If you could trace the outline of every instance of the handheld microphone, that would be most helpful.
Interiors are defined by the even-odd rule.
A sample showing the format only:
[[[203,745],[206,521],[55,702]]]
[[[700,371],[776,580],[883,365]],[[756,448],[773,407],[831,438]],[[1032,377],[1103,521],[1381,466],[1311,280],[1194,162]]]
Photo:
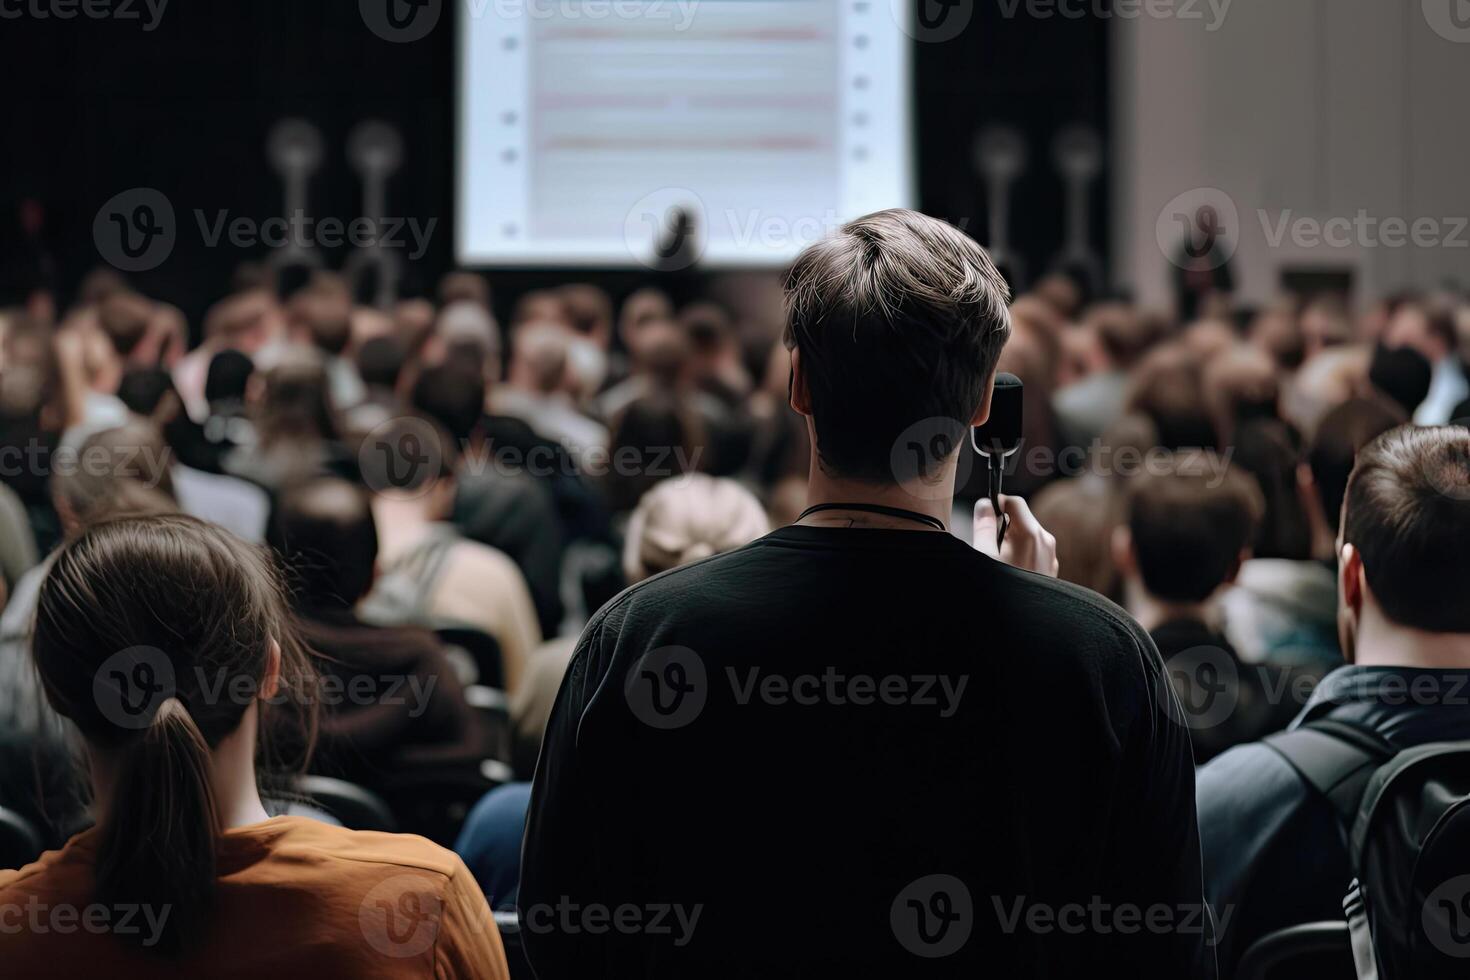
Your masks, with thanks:
[[[988,465],[988,495],[997,518],[997,549],[1002,544],[1009,525],[1009,517],[1002,512],[999,500],[1002,488],[1005,460],[1020,449],[1022,443],[1023,401],[1023,383],[1014,374],[1000,373],[995,376],[989,416],[985,424],[972,429],[972,446],[978,454],[986,458]]]

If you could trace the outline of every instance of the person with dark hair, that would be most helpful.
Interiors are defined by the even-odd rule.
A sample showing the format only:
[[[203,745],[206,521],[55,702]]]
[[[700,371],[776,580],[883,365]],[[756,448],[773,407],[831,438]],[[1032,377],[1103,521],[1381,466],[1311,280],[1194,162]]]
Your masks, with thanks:
[[[461,447],[456,475],[456,492],[450,520],[467,537],[504,553],[516,563],[530,589],[543,636],[554,636],[559,630],[564,609],[560,594],[565,539],[549,483],[528,475],[523,468],[498,465],[485,426],[485,386],[482,373],[446,365],[425,369],[414,386],[411,401],[414,408],[437,421]]]
[[[356,361],[359,374],[370,391],[381,391],[392,392],[396,387],[400,376],[408,359],[408,352],[405,346],[398,338],[391,336],[372,337],[358,348]]]
[[[323,715],[316,769],[383,791],[393,776],[422,765],[459,766],[472,773],[490,753],[489,734],[466,702],[460,682],[438,640],[423,628],[374,626],[359,619],[355,608],[372,586],[379,544],[367,492],[346,481],[328,478],[296,486],[282,493],[268,539],[286,566],[293,602],[307,643],[320,657],[320,671],[353,696],[335,700]]]
[[[1455,322],[1451,310],[1437,302],[1416,299],[1399,304],[1390,316],[1383,337],[1383,345],[1391,349],[1409,349],[1419,354],[1430,367],[1430,375],[1424,392],[1413,405],[1405,404],[1415,423],[1421,425],[1442,425],[1451,421],[1453,409],[1470,395],[1470,384],[1459,356]]]
[[[221,461],[227,473],[252,481],[273,494],[292,484],[324,475],[344,475],[352,472],[352,465],[340,440],[340,430],[330,395],[326,363],[316,352],[303,348],[292,348],[267,372],[251,411],[253,442],[238,447]]]
[[[93,526],[60,550],[40,592],[33,653],[51,707],[74,724],[84,740],[97,804],[98,825],[19,871],[0,871],[0,905],[11,909],[44,904],[103,910],[114,929],[3,930],[0,959],[14,976],[60,975],[253,977],[273,973],[327,977],[506,977],[506,958],[483,898],[459,858],[419,838],[355,832],[301,817],[270,817],[257,784],[258,740],[287,729],[309,746],[314,725],[308,699],[313,683],[304,647],[293,630],[278,578],[267,554],[202,521],[177,516],[115,520]],[[430,934],[419,955],[406,958],[398,925],[377,910],[411,907],[436,911],[413,926]]]
[[[660,481],[699,468],[705,440],[701,421],[687,398],[670,389],[639,397],[622,409],[613,421],[608,468],[600,483],[607,506],[614,515],[628,515],[650,488]]]
[[[1220,449],[1220,435],[1205,395],[1203,367],[1199,357],[1178,342],[1156,348],[1141,361],[1131,376],[1129,394],[1125,401],[1124,414],[1136,412],[1149,416],[1156,428],[1158,445],[1171,451],[1201,448]]]
[[[853,221],[804,250],[786,276],[792,403],[812,434],[808,508],[796,522],[741,548],[651,577],[602,607],[583,632],[552,711],[534,782],[524,846],[519,902],[526,953],[539,978],[924,975],[1083,976],[1104,961],[1118,975],[1181,978],[1215,977],[1206,924],[1176,931],[1039,933],[1025,924],[1025,904],[1103,903],[1202,909],[1188,732],[1172,718],[1162,664],[1147,634],[1105,599],[1056,581],[1055,543],[1017,497],[1000,500],[1010,529],[997,550],[997,519],[987,500],[976,508],[975,550],[947,532],[962,438],[987,417],[996,362],[1009,332],[1008,289],[986,251],[954,227],[911,211],[886,210]],[[654,904],[678,913],[662,933],[568,928],[556,908]],[[771,915],[771,896],[802,901],[801,914]]]
[[[1360,450],[1346,490],[1338,547],[1339,629],[1347,665],[1332,672],[1317,686],[1291,728],[1324,721],[1350,727],[1396,751],[1427,743],[1470,740],[1470,713],[1464,709],[1463,693],[1470,685],[1470,554],[1463,545],[1470,539],[1470,431],[1459,427],[1421,428],[1403,426],[1382,434]],[[1207,892],[1214,907],[1236,909],[1229,923],[1223,923],[1219,959],[1228,973],[1252,942],[1274,931],[1302,923],[1343,918],[1343,899],[1352,878],[1345,841],[1350,828],[1342,826],[1333,803],[1307,783],[1285,756],[1268,744],[1256,743],[1231,750],[1200,769],[1198,792]]]
[[[1252,419],[1237,431],[1233,462],[1256,479],[1266,507],[1253,544],[1253,556],[1244,563],[1233,586],[1221,599],[1227,635],[1244,660],[1290,668],[1330,669],[1341,664],[1335,628],[1336,594],[1332,569],[1314,555],[1313,504],[1302,491],[1301,451],[1288,424],[1272,419]]]
[[[1380,344],[1375,347],[1367,377],[1374,387],[1408,414],[1412,416],[1424,401],[1430,390],[1433,378],[1433,366],[1418,350],[1411,347],[1390,348]]]
[[[1135,477],[1127,489],[1123,524],[1114,532],[1113,550],[1116,564],[1124,578],[1127,609],[1152,636],[1166,664],[1191,733],[1195,761],[1200,765],[1229,748],[1283,728],[1292,719],[1292,703],[1275,695],[1290,678],[1276,666],[1244,664],[1222,630],[1218,597],[1235,579],[1250,552],[1256,526],[1265,507],[1261,494],[1248,475],[1229,468],[1219,472],[1199,457],[1180,456],[1164,470]],[[1233,702],[1233,709],[1222,718],[1216,708],[1222,698]],[[1211,676],[1216,678],[1217,689],[1203,689],[1196,681]]]
[[[503,552],[466,537],[449,521],[457,489],[455,473],[459,460],[459,444],[429,417],[401,415],[373,432],[359,454],[364,482],[372,491],[372,511],[378,535],[378,576],[358,609],[363,619],[376,625],[473,628],[494,638],[501,648],[506,692],[513,693],[542,635],[528,587],[517,565]]]
[[[1385,399],[1373,398],[1352,398],[1330,410],[1321,420],[1305,452],[1305,459],[1299,468],[1305,508],[1313,527],[1313,557],[1328,563],[1336,571],[1336,541],[1346,489],[1358,452],[1376,437],[1408,421],[1407,415],[1395,404]]]

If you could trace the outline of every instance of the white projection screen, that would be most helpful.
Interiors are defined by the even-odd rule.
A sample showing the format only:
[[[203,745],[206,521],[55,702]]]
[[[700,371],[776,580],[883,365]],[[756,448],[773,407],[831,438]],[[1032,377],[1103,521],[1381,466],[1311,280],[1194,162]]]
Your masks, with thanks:
[[[844,220],[885,207],[912,206],[908,8],[905,0],[461,0],[456,247],[462,265],[531,267],[656,265],[655,249],[670,249],[670,227],[688,215],[685,255],[713,268],[786,264],[803,246]]]

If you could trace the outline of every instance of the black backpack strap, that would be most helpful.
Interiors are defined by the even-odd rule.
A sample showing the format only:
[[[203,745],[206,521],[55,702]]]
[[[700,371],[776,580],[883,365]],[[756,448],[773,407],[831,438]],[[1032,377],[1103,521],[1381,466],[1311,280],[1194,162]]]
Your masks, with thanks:
[[[1319,719],[1292,730],[1268,736],[1263,742],[1279,754],[1318,792],[1331,804],[1345,828],[1351,830],[1361,798],[1373,773],[1395,754],[1395,749],[1385,739],[1370,731],[1330,719]]]

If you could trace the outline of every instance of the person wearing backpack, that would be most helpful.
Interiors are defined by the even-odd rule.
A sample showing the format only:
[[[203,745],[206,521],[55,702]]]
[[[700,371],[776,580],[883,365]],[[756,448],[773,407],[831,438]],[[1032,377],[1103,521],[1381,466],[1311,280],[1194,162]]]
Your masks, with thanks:
[[[1470,742],[1470,478],[1470,429],[1401,427],[1388,431],[1361,449],[1348,484],[1338,545],[1339,632],[1347,664],[1322,679],[1288,732],[1231,750],[1199,770],[1197,788],[1207,899],[1218,915],[1220,975],[1232,977],[1243,954],[1260,938],[1296,924],[1344,920],[1344,899],[1361,873],[1356,909],[1366,897],[1380,964],[1402,962],[1409,946],[1429,951],[1467,927],[1442,921],[1444,935],[1424,938],[1432,894],[1410,901],[1409,878],[1424,872],[1448,880],[1455,872],[1429,868],[1433,840],[1422,831],[1470,788],[1461,773],[1470,772],[1470,746],[1441,747],[1439,743]],[[1401,842],[1395,851],[1393,829],[1419,827]],[[1411,974],[1381,968],[1380,980]]]

